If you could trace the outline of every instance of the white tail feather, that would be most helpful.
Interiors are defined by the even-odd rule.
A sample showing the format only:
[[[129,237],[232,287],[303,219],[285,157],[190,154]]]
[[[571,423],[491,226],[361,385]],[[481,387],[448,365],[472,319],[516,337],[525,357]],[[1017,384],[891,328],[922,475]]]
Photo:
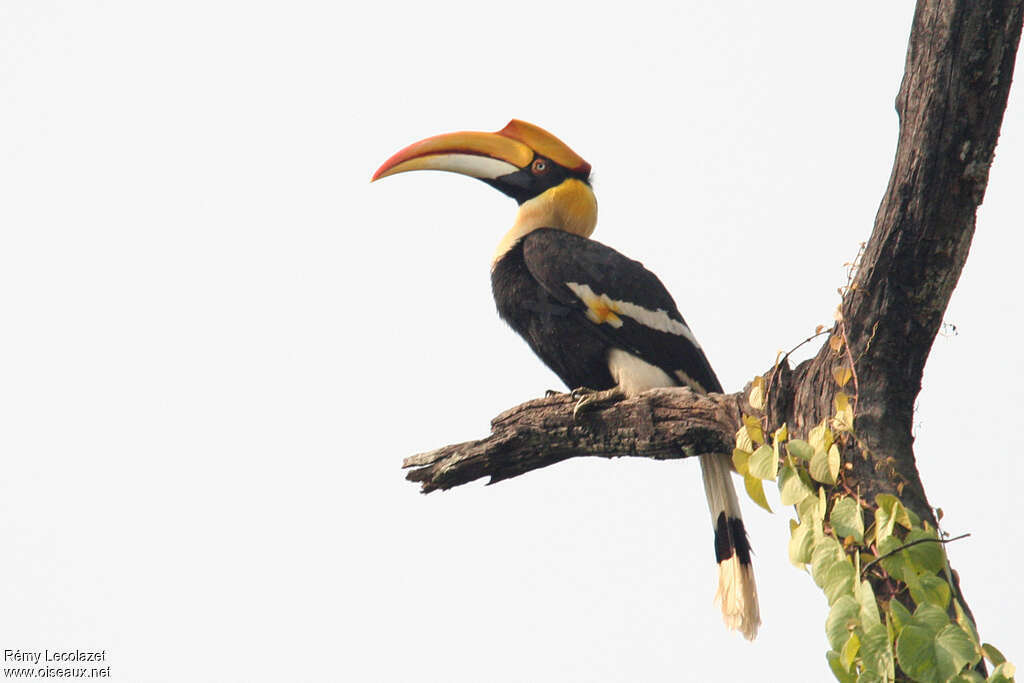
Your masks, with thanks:
[[[713,525],[716,530],[716,551],[721,540],[732,552],[719,563],[719,582],[715,597],[715,604],[720,606],[726,626],[741,633],[747,640],[753,640],[756,636],[760,621],[757,591],[751,564],[741,562],[739,550],[724,539],[719,539],[719,517],[724,513],[726,520],[726,535],[731,531],[732,520],[737,520],[742,531],[742,516],[731,477],[731,461],[728,455],[700,455],[705,491]],[[746,544],[745,530],[741,539],[737,538],[733,542]],[[745,544],[742,549],[749,558],[749,549]]]
[[[719,582],[713,603],[721,608],[725,625],[730,629],[738,631],[748,640],[755,640],[760,624],[760,620],[757,590],[751,565],[742,565],[735,555],[719,564]]]

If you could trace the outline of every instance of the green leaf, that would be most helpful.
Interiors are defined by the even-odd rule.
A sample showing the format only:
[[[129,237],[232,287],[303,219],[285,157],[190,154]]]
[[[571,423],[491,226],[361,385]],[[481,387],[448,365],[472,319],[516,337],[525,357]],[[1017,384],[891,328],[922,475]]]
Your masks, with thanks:
[[[792,456],[808,462],[814,454],[814,449],[805,441],[797,439],[789,440],[786,445],[788,453]]]
[[[984,655],[993,665],[997,667],[1004,663],[1006,660],[1005,656],[994,646],[986,642],[982,647]]]
[[[814,494],[812,488],[800,478],[800,473],[793,467],[785,464],[781,469],[778,486],[782,505],[794,505],[799,503],[809,496]]]
[[[941,630],[936,637],[935,644],[940,672],[948,672],[947,678],[958,673],[963,670],[965,666],[972,666],[979,661],[980,655],[975,648],[968,635],[957,625],[951,623]]]
[[[824,588],[826,584],[828,571],[837,563],[846,561],[846,557],[839,543],[832,536],[825,536],[814,544],[812,551],[812,576],[815,582],[819,587]]]
[[[851,536],[859,543],[863,541],[864,527],[863,515],[859,504],[853,498],[845,497],[835,503],[829,519],[833,528],[842,539]]]
[[[944,610],[948,607],[950,599],[950,588],[945,579],[937,576],[929,575],[917,576],[908,572],[905,577],[912,598],[916,604],[929,604],[934,605]]]
[[[832,427],[837,431],[842,432],[851,431],[853,428],[853,408],[849,401],[849,397],[845,392],[839,391],[834,398],[834,405],[836,412],[832,422]]]
[[[753,443],[760,444],[764,444],[764,439],[761,421],[756,417],[744,415],[742,419],[746,430],[747,434]]]
[[[958,676],[951,680],[955,683],[985,683],[985,678],[980,674],[972,669],[968,669],[960,673]]]
[[[783,425],[774,431],[773,436],[773,443],[778,444],[784,442],[788,439],[788,428],[786,423],[783,423]]]
[[[828,428],[824,419],[822,422],[811,430],[808,436],[808,441],[815,453],[820,452],[826,452],[833,443],[832,433]]]
[[[910,621],[900,632],[896,645],[896,653],[901,669],[915,680],[929,682],[944,682],[960,673],[966,665],[976,663],[980,656],[969,637],[958,625],[951,623],[944,611],[932,605],[925,604],[918,607]]]
[[[833,444],[828,451],[828,466],[833,480],[837,480],[841,467],[841,456],[837,445]]]
[[[882,566],[893,577],[906,583],[916,604],[931,604],[944,609],[948,607],[951,594],[950,586],[942,576],[936,576],[934,566],[938,558],[933,553],[925,552],[914,555],[913,551],[925,546],[937,545],[932,543],[922,543],[904,548],[908,541],[902,541],[895,536],[889,536],[877,546],[881,555],[890,555],[881,561]],[[930,538],[930,532],[917,529],[916,538]]]
[[[858,624],[859,606],[854,598],[848,594],[838,599],[832,607],[826,622],[826,632],[832,648],[839,651],[847,641],[851,632]]]
[[[856,592],[856,596],[860,605],[860,620],[863,628],[867,630],[877,625],[881,625],[881,619],[878,608],[877,599],[869,582],[865,580],[861,582]]]
[[[763,375],[754,378],[751,388],[748,400],[752,408],[759,411],[763,410],[765,401],[765,383]]]
[[[907,608],[897,600],[893,599],[888,604],[888,612],[898,632],[911,621],[913,617]]]
[[[746,475],[748,472],[750,452],[737,447],[733,451],[732,460],[735,470],[741,475]]]
[[[876,674],[880,680],[892,680],[895,675],[895,657],[886,627],[880,623],[865,629],[861,638],[861,645],[860,652],[862,664],[865,671]]]
[[[1004,662],[996,667],[988,679],[988,683],[1012,683],[1015,675],[1015,666],[1009,662]]]
[[[890,508],[879,505],[875,512],[876,541],[879,545],[880,554],[884,554],[882,550],[882,544],[892,537],[895,523],[895,517]]]
[[[972,641],[977,647],[981,648],[980,639],[976,627],[970,617],[966,614],[959,601],[954,601],[954,605],[956,617],[956,621],[967,634],[971,637]]]
[[[905,558],[902,552],[894,552],[903,545],[902,541],[895,536],[889,535],[878,543],[878,548],[879,556],[883,558],[879,562],[885,570],[891,576],[899,580],[903,580],[906,563]]]
[[[926,573],[933,574],[945,568],[945,557],[941,545],[937,542],[931,542],[937,540],[937,534],[935,530],[914,529],[909,532],[904,540],[904,544],[927,539],[926,542],[920,543],[908,548],[904,551],[906,560],[920,573]]]
[[[840,652],[840,661],[847,670],[851,669],[855,661],[860,648],[860,639],[855,630],[850,635],[847,641]]]
[[[911,623],[928,629],[935,633],[937,633],[949,623],[950,619],[943,609],[928,604],[924,604],[916,608],[911,619]]]
[[[830,485],[835,485],[839,470],[840,459],[837,447],[833,444],[827,451],[816,451],[810,462],[809,471],[812,478],[819,482]]]
[[[838,652],[830,650],[826,654],[827,660],[830,668],[837,680],[841,683],[856,683],[856,677],[846,669],[844,669]]]
[[[890,494],[878,494],[875,500],[876,504],[879,509],[885,509],[894,519],[895,523],[898,523],[906,529],[911,530],[915,525],[912,520],[910,511],[894,496]],[[921,524],[918,519],[917,524]]]
[[[849,366],[841,365],[833,368],[832,373],[834,379],[840,387],[844,387],[852,377],[852,371]]]
[[[748,473],[744,475],[744,483],[748,494],[753,501],[769,512],[773,512],[767,502],[762,481]]]
[[[899,503],[899,499],[891,494],[881,493],[876,495],[875,502],[878,508],[883,508],[890,510],[897,504]]]
[[[939,664],[935,650],[934,633],[922,627],[912,623],[903,628],[896,642],[896,654],[901,669],[914,680],[928,683],[940,681]]]
[[[814,522],[809,520],[795,526],[791,526],[791,536],[788,547],[789,556],[790,562],[799,568],[804,568],[805,565],[811,561],[812,555],[812,547],[814,540],[814,535],[811,526]],[[791,525],[796,523],[791,519]]]
[[[754,446],[745,426],[741,426],[736,433],[736,448],[748,453],[754,451]]]
[[[772,448],[766,445],[762,445],[750,456],[748,468],[749,474],[762,480],[769,480],[773,481],[776,479],[779,465],[778,460]]]
[[[822,496],[815,496],[806,498],[797,505],[797,510],[799,518],[805,521],[809,519],[820,521],[824,521],[826,507]]]
[[[851,562],[844,556],[843,560],[832,564],[825,570],[823,580],[823,590],[830,605],[834,604],[839,598],[845,595],[854,596],[854,590],[856,579],[856,572]]]

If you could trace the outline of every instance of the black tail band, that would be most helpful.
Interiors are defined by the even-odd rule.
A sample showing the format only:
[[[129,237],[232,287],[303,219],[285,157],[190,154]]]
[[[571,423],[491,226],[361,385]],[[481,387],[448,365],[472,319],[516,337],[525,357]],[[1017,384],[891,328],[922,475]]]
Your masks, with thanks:
[[[742,519],[738,518],[728,518],[723,510],[718,516],[715,527],[715,547],[716,561],[720,563],[730,558],[735,554],[743,566],[748,566],[752,563],[750,555],[751,549]]]

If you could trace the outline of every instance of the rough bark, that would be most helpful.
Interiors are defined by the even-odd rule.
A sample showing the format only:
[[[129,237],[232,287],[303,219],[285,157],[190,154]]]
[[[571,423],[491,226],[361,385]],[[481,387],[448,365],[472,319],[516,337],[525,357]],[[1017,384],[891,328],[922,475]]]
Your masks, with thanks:
[[[506,411],[492,420],[492,435],[483,439],[448,446],[407,458],[402,466],[413,469],[406,478],[421,483],[423,492],[450,488],[487,476],[493,483],[578,456],[620,457],[625,456],[671,459],[710,453],[730,452],[743,410],[743,395],[699,395],[686,388],[656,389],[637,397],[573,417],[574,401],[565,394],[530,401]]]

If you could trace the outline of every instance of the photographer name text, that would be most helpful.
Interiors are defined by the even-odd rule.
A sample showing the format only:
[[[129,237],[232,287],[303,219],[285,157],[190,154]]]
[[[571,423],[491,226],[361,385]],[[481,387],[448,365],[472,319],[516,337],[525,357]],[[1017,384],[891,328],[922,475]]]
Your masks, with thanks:
[[[31,664],[37,666],[43,662],[89,662],[96,663],[106,661],[106,650],[96,651],[68,650],[34,650],[4,649],[4,662],[14,662]]]

